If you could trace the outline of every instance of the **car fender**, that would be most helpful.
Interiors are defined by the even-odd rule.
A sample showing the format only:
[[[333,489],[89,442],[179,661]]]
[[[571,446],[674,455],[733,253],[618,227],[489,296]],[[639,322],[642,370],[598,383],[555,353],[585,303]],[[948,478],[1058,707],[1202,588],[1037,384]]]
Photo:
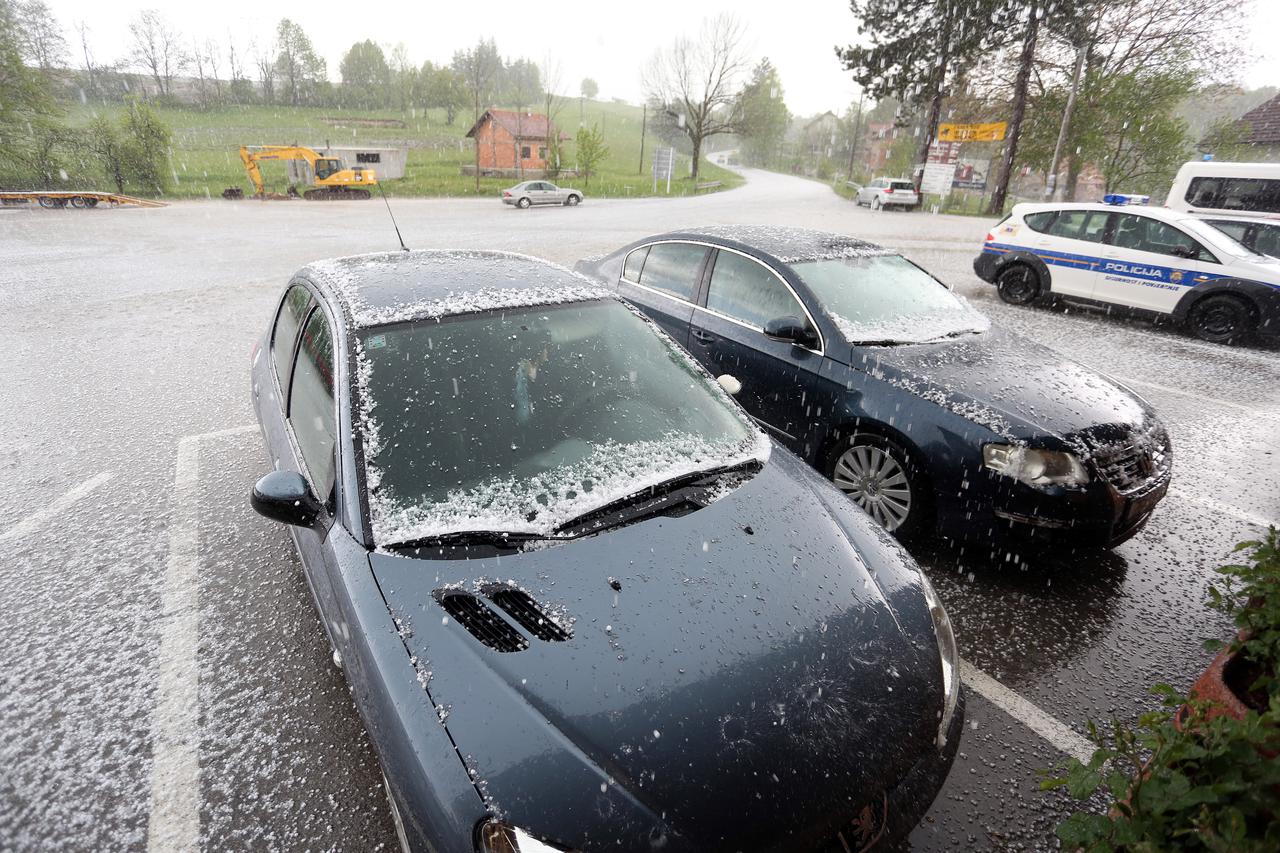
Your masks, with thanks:
[[[1051,289],[1051,275],[1047,264],[1037,255],[1031,251],[1018,249],[1010,251],[999,259],[992,270],[993,279],[1006,267],[1014,263],[1021,263],[1027,265],[1035,271],[1038,277],[1042,292],[1046,292]]]
[[[1225,277],[1191,287],[1184,293],[1172,311],[1173,320],[1183,322],[1196,302],[1210,295],[1221,293],[1229,293],[1244,298],[1252,304],[1257,314],[1259,328],[1265,329],[1269,327],[1280,328],[1280,286],[1247,279],[1232,277]]]

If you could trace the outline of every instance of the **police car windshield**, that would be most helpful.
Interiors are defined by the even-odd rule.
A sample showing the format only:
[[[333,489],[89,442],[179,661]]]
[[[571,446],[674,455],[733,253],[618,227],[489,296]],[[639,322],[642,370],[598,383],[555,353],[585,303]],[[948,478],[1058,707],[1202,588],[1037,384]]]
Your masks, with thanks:
[[[930,275],[904,258],[894,255],[875,255],[866,257],[845,257],[794,262],[791,266],[819,300],[824,311],[850,343],[883,345],[920,343],[986,332],[990,322]]]
[[[1199,219],[1190,217],[1179,221],[1179,225],[1183,227],[1220,254],[1227,254],[1235,257],[1254,261],[1267,258],[1266,256],[1251,250],[1226,233]]]

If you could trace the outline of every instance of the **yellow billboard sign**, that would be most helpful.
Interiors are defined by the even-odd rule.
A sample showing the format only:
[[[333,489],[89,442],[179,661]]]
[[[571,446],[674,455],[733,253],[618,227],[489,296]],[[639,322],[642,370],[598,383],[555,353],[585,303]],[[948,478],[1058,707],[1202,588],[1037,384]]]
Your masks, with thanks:
[[[943,123],[938,126],[937,140],[943,142],[999,141],[1004,139],[1007,127],[1006,122],[972,124]]]

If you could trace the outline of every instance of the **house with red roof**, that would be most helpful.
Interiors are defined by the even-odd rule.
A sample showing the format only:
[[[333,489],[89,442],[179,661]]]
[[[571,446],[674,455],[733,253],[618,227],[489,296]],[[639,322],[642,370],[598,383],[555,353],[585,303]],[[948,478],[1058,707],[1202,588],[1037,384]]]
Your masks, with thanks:
[[[545,177],[552,140],[566,141],[569,137],[559,132],[547,116],[538,113],[513,111],[490,108],[484,112],[466,134],[466,138],[473,138],[477,147],[479,169],[482,175],[495,175],[511,177]],[[464,168],[464,173],[473,174],[475,169],[474,165]]]

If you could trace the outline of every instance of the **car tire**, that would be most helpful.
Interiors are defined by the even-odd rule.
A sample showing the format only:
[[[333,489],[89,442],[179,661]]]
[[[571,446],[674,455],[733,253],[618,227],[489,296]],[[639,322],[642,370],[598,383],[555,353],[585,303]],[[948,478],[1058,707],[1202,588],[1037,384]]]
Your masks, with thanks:
[[[1254,317],[1251,307],[1245,300],[1230,294],[1213,294],[1198,300],[1192,307],[1187,316],[1187,326],[1198,338],[1212,343],[1233,344],[1246,340],[1253,331]]]
[[[388,779],[383,775],[384,788],[387,798],[398,843],[402,853],[412,853],[408,840],[402,817]]]
[[[927,478],[913,454],[897,443],[878,434],[862,432],[838,443],[828,455],[824,469],[826,476],[859,507],[884,528],[901,540],[909,540],[923,535],[931,529],[932,515],[932,491]]]
[[[579,196],[570,194],[567,198],[565,202],[565,206],[575,206],[580,203],[581,199]]]
[[[1004,302],[1014,305],[1028,305],[1040,296],[1041,287],[1038,274],[1030,265],[1020,263],[1012,263],[1000,270],[996,277],[997,292]]]
[[[522,198],[517,201],[517,207],[521,209],[526,209],[530,207],[531,203],[530,199],[526,197]]]

